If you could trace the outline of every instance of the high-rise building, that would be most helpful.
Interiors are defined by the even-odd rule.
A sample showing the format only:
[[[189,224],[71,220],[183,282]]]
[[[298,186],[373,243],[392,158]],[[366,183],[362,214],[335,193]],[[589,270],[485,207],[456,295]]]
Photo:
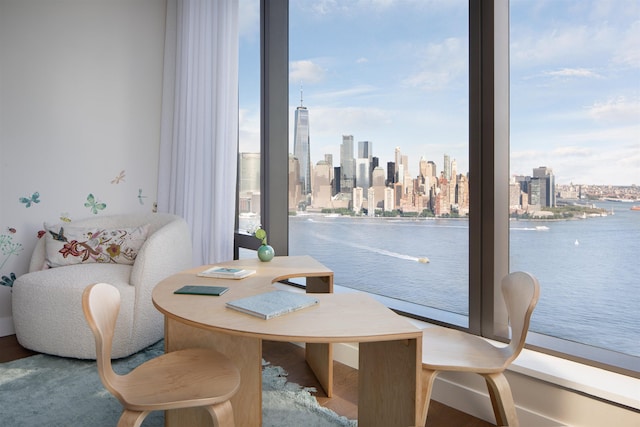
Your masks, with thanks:
[[[362,188],[366,191],[370,186],[370,166],[369,159],[365,158],[356,158],[356,186]]]
[[[444,176],[447,180],[451,180],[451,168],[450,157],[448,154],[444,154],[444,164],[443,168]]]
[[[297,107],[295,112],[294,133],[294,156],[298,159],[300,170],[301,190],[304,195],[311,193],[311,171],[310,148],[309,112],[307,108],[302,105],[302,90],[301,93],[301,105]]]
[[[359,141],[358,144],[358,158],[366,158],[370,160],[371,160],[372,156],[372,142],[370,141]]]
[[[395,162],[387,162],[387,185],[391,185],[396,182],[396,173]]]
[[[383,204],[385,196],[385,170],[381,167],[378,166],[373,169],[372,174],[371,188],[374,189],[375,207],[378,208],[383,208]]]
[[[288,204],[289,210],[295,211],[299,210],[301,202],[305,200],[301,192],[301,181],[299,175],[299,163],[297,158],[293,155],[289,155],[288,164],[289,162],[288,171]]]
[[[341,173],[341,168],[338,166],[333,168],[332,192],[332,197],[341,192],[341,185],[340,187],[341,179],[340,181]]]
[[[385,187],[384,192],[384,202],[383,207],[385,212],[389,212],[394,210],[396,205],[394,197],[394,189],[391,187]]]
[[[355,173],[355,164],[353,144],[353,135],[343,135],[343,141],[340,147],[340,157],[341,177],[341,181],[340,185],[343,192],[351,193],[354,187]]]
[[[331,207],[332,188],[331,190],[331,180],[332,168],[325,160],[319,161],[314,169],[312,200],[312,206],[315,208]]]
[[[245,213],[249,212],[259,214],[260,212],[259,198],[260,194],[260,153],[239,153],[239,175],[240,177],[238,193],[239,201],[239,208],[240,212]]]
[[[368,188],[367,197],[367,214],[370,218],[375,216],[375,211],[377,202],[376,199],[375,195],[375,191],[373,187]]]
[[[364,192],[362,188],[360,187],[355,187],[352,191],[353,195],[352,196],[352,210],[358,214],[361,210],[363,206],[364,198]]]
[[[239,192],[241,195],[247,193],[260,192],[260,153],[245,153],[239,153],[239,174],[240,178],[239,187]]]
[[[537,178],[541,181],[539,188],[540,206],[551,207],[556,207],[555,180],[555,178],[551,169],[544,166],[533,169],[533,178]]]

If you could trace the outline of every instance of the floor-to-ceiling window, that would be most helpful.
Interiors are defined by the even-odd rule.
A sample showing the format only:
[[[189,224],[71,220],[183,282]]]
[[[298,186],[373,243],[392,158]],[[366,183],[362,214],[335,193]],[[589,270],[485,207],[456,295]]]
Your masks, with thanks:
[[[239,64],[239,134],[237,212],[237,222],[238,238],[242,240],[241,247],[251,248],[255,246],[249,234],[261,224],[261,174],[260,114],[261,110],[260,95],[260,0],[244,0],[239,2],[239,33],[240,41]],[[243,250],[245,256],[252,255]]]
[[[640,197],[640,149],[640,5],[636,0],[540,2],[533,0],[512,0],[510,4],[510,113],[511,132],[510,257],[511,269],[534,271],[542,285],[541,299],[530,329],[545,336],[592,347],[580,351],[598,358],[598,349],[614,350],[622,355],[640,357],[640,294],[637,290],[640,273],[640,213],[631,209]]]
[[[330,3],[289,0],[289,134],[290,146],[288,202],[289,214],[289,254],[310,254],[335,271],[335,284],[382,296],[393,306],[435,317],[437,308],[450,322],[468,326],[469,184],[468,147],[468,6],[465,0],[442,2],[340,2]]]
[[[277,165],[260,155],[262,203],[279,205],[250,218],[270,228],[271,239],[285,239],[280,254],[312,254],[336,272],[336,284],[382,296],[389,305],[401,311],[489,335],[504,335],[504,318],[496,286],[502,274],[515,269],[527,269],[541,278],[542,298],[532,322],[534,344],[633,371],[639,355],[622,347],[620,342],[636,343],[639,317],[625,308],[637,306],[632,292],[613,288],[589,272],[573,290],[566,285],[595,265],[600,274],[616,281],[621,267],[638,269],[631,261],[620,265],[620,247],[604,245],[609,229],[597,223],[598,237],[571,236],[569,249],[552,240],[558,227],[571,227],[624,217],[616,206],[597,218],[587,211],[587,221],[548,218],[532,220],[533,207],[560,200],[564,182],[560,158],[574,152],[573,162],[586,158],[590,150],[610,143],[587,138],[627,129],[626,152],[607,165],[608,150],[594,155],[602,161],[593,168],[631,171],[637,181],[638,121],[605,129],[603,122],[638,116],[637,59],[637,7],[631,2],[614,3],[612,12],[629,14],[627,29],[617,21],[599,27],[589,20],[606,11],[602,3],[512,1],[510,7],[501,2],[448,2],[367,3],[364,11],[353,12],[362,2],[304,2],[278,0],[262,3],[270,11],[263,19],[263,38],[274,32],[276,36],[262,41],[263,49],[271,51],[261,59],[263,105],[269,105],[269,120],[257,127],[265,147],[278,151]],[[591,64],[565,62],[588,48],[610,51],[610,60],[626,66],[601,70]],[[621,78],[629,85],[588,102],[582,97],[606,76]],[[623,307],[622,338],[612,338],[605,328],[617,307]],[[572,27],[578,35],[594,34],[563,54],[561,47],[570,42],[568,16],[583,19]],[[590,116],[600,129],[570,128],[551,130],[552,122],[574,125],[579,115]],[[585,249],[588,240],[599,241],[598,252],[573,260],[569,251]],[[546,69],[539,63],[554,51],[559,61]],[[600,315],[582,307],[586,300],[605,308]],[[625,256],[639,253],[637,246],[625,246]],[[544,9],[558,3],[566,9],[564,13]],[[552,113],[552,106],[571,106],[558,114]],[[554,149],[543,148],[542,142],[557,141]],[[630,181],[628,185],[629,197],[638,197]],[[566,143],[568,137],[582,138],[582,142]],[[637,220],[627,234],[639,231]],[[530,214],[522,212],[524,196]],[[595,42],[608,39],[608,49]],[[625,217],[634,213],[626,203]],[[581,77],[586,87],[574,86]],[[285,130],[270,127],[283,122]],[[627,35],[610,33],[614,27]]]

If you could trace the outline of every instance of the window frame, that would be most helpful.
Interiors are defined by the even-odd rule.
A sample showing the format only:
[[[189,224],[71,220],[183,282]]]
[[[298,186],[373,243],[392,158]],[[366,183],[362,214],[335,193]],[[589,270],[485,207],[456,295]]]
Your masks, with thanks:
[[[410,304],[392,308],[401,314],[501,341],[507,341],[508,333],[507,315],[500,291],[500,279],[509,273],[509,71],[509,2],[494,0],[469,0],[469,164],[470,186],[469,243],[469,328],[434,320],[411,311]],[[278,255],[288,255],[288,207],[287,202],[288,174],[289,120],[288,99],[289,45],[288,0],[260,0],[261,78],[261,221],[269,236],[269,241]],[[527,339],[527,348],[639,378],[640,358],[536,333],[530,332]],[[239,248],[257,249],[260,243],[248,234],[239,232],[236,225],[234,257],[239,258]]]

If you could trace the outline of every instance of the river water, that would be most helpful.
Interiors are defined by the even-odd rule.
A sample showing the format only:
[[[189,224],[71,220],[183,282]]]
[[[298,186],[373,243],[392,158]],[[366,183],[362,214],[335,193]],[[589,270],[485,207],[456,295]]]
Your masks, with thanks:
[[[541,297],[533,316],[530,329],[535,332],[640,356],[640,211],[631,211],[629,203],[601,202],[595,205],[605,208],[610,215],[569,221],[510,221],[510,269],[529,271],[537,277],[541,285]],[[468,222],[463,219],[407,219],[334,217],[322,215],[302,215],[289,217],[290,234],[289,253],[293,255],[310,255],[334,271],[336,284],[463,315],[468,315]]]

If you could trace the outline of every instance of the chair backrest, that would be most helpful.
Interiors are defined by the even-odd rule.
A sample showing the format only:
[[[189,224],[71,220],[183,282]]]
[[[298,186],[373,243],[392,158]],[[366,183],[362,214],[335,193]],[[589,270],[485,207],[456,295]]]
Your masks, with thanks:
[[[120,293],[116,287],[106,283],[98,283],[88,286],[83,293],[82,304],[85,317],[94,335],[96,347],[96,356],[97,368],[103,385],[113,394],[120,399],[120,394],[117,388],[117,379],[118,375],[113,371],[111,363],[111,355],[113,338],[121,300]]]
[[[539,298],[540,290],[539,282],[534,276],[529,273],[523,272],[512,272],[503,278],[502,283],[502,292],[507,308],[511,330],[511,338],[509,346],[511,353],[509,363],[515,359],[524,347],[531,316]]]
[[[166,225],[173,221],[182,219],[174,214],[160,213],[148,213],[146,214],[136,214],[104,215],[93,216],[82,219],[75,220],[67,225],[70,227],[78,227],[83,228],[94,227],[111,228],[134,227],[146,224],[149,224],[149,230],[147,238]],[[42,270],[45,265],[46,253],[45,244],[47,239],[42,236],[37,242],[32,254],[29,265],[29,272],[38,271]]]

